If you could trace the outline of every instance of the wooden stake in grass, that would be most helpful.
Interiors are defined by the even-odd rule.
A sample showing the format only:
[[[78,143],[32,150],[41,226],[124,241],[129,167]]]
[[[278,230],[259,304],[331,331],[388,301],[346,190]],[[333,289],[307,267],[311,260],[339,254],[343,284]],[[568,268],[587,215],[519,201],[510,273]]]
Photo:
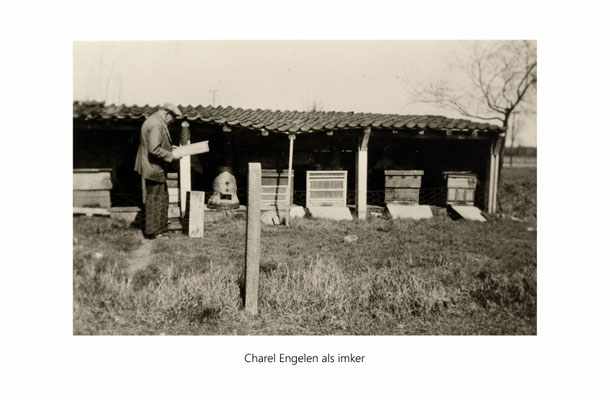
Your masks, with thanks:
[[[245,310],[252,315],[258,314],[257,306],[259,279],[260,247],[260,231],[261,217],[260,212],[261,190],[261,163],[248,163],[248,193],[247,216],[246,232],[245,289]]]
[[[189,233],[189,237],[202,238],[204,231],[204,219],[205,197],[205,192],[201,191],[188,191],[189,199],[188,225]]]

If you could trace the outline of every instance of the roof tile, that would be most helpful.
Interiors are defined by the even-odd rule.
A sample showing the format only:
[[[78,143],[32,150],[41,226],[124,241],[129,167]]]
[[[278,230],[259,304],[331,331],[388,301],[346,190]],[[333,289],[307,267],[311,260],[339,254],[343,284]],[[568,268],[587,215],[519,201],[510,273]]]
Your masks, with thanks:
[[[493,124],[431,115],[408,115],[363,113],[328,111],[290,111],[250,109],[217,106],[187,105],[179,106],[184,115],[178,119],[196,120],[243,127],[253,129],[265,128],[270,131],[301,132],[364,127],[395,129],[474,129],[494,131],[503,131],[502,127]],[[127,119],[142,120],[156,111],[158,107],[149,106],[106,105],[100,102],[73,102],[73,118],[90,120],[101,119]]]

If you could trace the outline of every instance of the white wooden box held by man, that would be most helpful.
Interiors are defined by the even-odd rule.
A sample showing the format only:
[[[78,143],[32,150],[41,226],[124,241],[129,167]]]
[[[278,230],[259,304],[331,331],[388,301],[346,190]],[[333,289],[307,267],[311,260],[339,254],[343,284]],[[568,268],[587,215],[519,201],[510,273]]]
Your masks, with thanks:
[[[186,145],[182,145],[173,149],[173,154],[184,157],[185,156],[195,155],[205,153],[209,151],[208,141],[199,142]]]

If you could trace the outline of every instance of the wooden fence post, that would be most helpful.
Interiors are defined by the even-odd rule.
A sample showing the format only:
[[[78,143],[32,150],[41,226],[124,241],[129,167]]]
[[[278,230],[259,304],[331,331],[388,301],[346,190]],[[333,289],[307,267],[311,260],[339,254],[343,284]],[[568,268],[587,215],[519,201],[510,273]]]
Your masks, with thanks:
[[[201,191],[188,191],[189,200],[188,225],[189,237],[202,238],[204,233],[204,219],[205,197],[205,192]]]
[[[258,314],[258,296],[259,274],[260,252],[260,231],[261,217],[260,213],[261,195],[261,163],[248,163],[248,195],[247,212],[246,233],[245,288],[245,310],[252,315]]]

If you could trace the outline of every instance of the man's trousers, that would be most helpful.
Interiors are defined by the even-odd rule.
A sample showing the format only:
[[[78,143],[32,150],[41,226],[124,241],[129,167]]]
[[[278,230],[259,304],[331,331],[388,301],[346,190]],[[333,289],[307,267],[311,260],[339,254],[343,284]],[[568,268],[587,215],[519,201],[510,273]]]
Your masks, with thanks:
[[[169,196],[166,182],[158,182],[146,179],[145,181],[146,189],[145,212],[145,224],[144,235],[155,235],[168,231],[168,218]]]

